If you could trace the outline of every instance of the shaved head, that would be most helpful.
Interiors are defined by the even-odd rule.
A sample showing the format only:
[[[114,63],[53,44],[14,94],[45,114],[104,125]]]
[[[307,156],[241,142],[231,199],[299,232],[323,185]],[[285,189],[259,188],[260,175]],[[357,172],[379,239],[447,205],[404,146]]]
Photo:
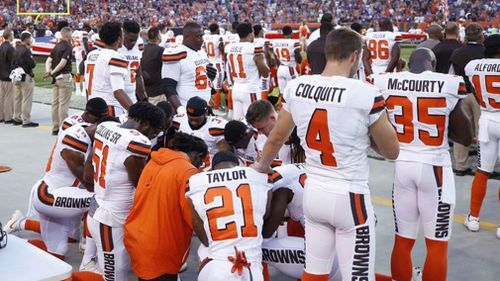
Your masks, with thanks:
[[[184,26],[183,31],[183,44],[188,47],[195,50],[200,50],[203,43],[203,31],[201,25],[198,24],[193,22],[189,22]]]
[[[437,24],[433,24],[429,26],[426,31],[431,39],[442,40],[443,36],[443,30],[441,26]]]
[[[410,72],[415,73],[420,73],[426,71],[434,71],[436,63],[436,58],[434,54],[431,49],[425,48],[416,48],[412,53],[409,60],[409,66]]]

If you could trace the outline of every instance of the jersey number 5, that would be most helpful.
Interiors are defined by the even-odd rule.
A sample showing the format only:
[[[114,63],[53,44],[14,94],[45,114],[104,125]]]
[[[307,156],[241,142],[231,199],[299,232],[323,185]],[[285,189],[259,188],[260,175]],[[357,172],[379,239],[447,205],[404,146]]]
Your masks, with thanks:
[[[389,44],[387,40],[381,40],[377,41],[372,39],[368,41],[368,49],[370,53],[370,58],[372,59],[376,59],[385,60],[389,59],[389,47],[388,49]]]
[[[334,148],[333,144],[330,139],[330,131],[328,127],[328,113],[326,109],[316,109],[313,113],[309,122],[306,135],[306,143],[309,148],[316,150],[321,152],[320,157],[322,165],[333,167],[337,167],[337,163],[334,154]]]
[[[108,146],[103,146],[102,142],[96,139],[94,142],[94,149],[92,158],[94,169],[94,182],[99,184],[100,187],[105,188],[106,188],[105,180],[106,170],[106,164],[108,156],[109,148]],[[97,151],[100,151],[101,156],[98,155]]]
[[[218,196],[221,202],[221,206],[214,207],[206,211],[209,224],[210,234],[213,241],[217,241],[238,238],[237,226],[235,220],[226,222],[223,228],[218,228],[218,219],[226,218],[235,214],[234,209],[233,192],[227,187],[223,186],[208,188],[204,196],[204,204],[212,204]],[[246,184],[240,184],[236,190],[237,196],[240,199],[243,212],[243,224],[240,228],[242,237],[256,237],[258,233],[257,227],[254,222],[253,212],[253,208],[250,185]]]
[[[500,75],[486,75],[484,78],[484,83],[486,90],[487,94],[494,95],[498,95],[499,98],[495,98],[487,97],[487,100],[490,106],[495,109],[500,109]],[[480,104],[482,108],[487,108],[486,104],[486,100],[483,96],[483,92],[481,87],[480,76],[475,74],[472,78],[472,82],[474,86],[476,94],[477,99]]]

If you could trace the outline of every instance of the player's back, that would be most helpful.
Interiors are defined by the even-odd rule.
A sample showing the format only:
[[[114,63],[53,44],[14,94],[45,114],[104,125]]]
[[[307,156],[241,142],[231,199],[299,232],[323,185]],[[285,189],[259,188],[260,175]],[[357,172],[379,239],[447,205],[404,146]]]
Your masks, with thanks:
[[[185,194],[190,197],[197,212],[204,223],[204,227],[209,241],[209,252],[208,257],[217,260],[227,261],[228,256],[234,256],[234,246],[240,251],[245,251],[248,261],[254,263],[260,263],[262,256],[261,248],[263,219],[266,209],[269,187],[267,183],[268,175],[259,173],[249,167],[234,167],[229,169],[220,169],[202,173],[192,176],[189,181],[189,191]]]
[[[291,113],[294,122],[297,126],[297,132],[306,155],[306,168],[309,179],[323,184],[331,180],[345,181],[347,185],[354,186],[356,182],[365,187],[368,178],[368,169],[367,150],[370,145],[369,128],[379,117],[384,107],[383,97],[377,88],[364,82],[339,76],[330,76],[313,75],[300,77],[289,82],[284,93],[284,109]],[[337,186],[326,188],[332,190],[346,191],[344,187]],[[350,190],[363,193],[368,191],[363,187],[359,190],[346,188]]]
[[[223,36],[223,42],[225,47],[233,43],[238,43],[240,39],[238,34],[232,33],[228,31]]]
[[[273,168],[273,172],[270,176],[269,180],[272,186],[273,192],[281,188],[286,188],[292,191],[294,195],[292,201],[288,204],[287,208],[289,212],[292,219],[296,221],[300,221],[303,226],[305,225],[305,219],[303,211],[302,203],[303,199],[303,190],[307,177],[304,164],[289,164],[280,166]]]
[[[419,74],[409,72],[385,73],[373,76],[373,81],[375,85],[381,88],[385,98],[390,121],[395,126],[400,144],[400,152],[398,160],[416,161],[439,165],[446,163],[450,164],[448,149],[448,128],[449,116],[460,98],[464,98],[466,94],[465,85],[462,78],[457,76],[426,71]]]
[[[222,53],[220,47],[223,42],[222,36],[221,36],[217,34],[210,34],[205,36],[204,41],[205,48],[208,57],[212,63],[221,62],[222,62]]]
[[[144,48],[143,39],[139,38],[136,43],[131,49],[127,49],[124,45],[116,51],[120,54],[127,60],[128,64],[128,69],[129,75],[126,75],[125,79],[124,90],[132,101],[134,104],[137,100],[136,95],[136,81],[137,71],[139,67],[142,56],[142,52]]]
[[[260,78],[258,69],[254,59],[254,55],[260,55],[264,53],[263,47],[256,46],[254,43],[248,42],[240,42],[238,43],[233,43],[225,47],[225,51],[230,68],[230,72],[229,74],[233,80],[233,91],[254,92],[260,92]]]
[[[120,123],[114,122],[103,122],[97,127],[93,146],[94,147],[93,156],[95,197],[100,206],[100,213],[96,212],[95,217],[98,221],[112,225],[123,224],[124,221],[132,205],[135,188],[134,184],[130,181],[127,169],[124,163],[129,156],[133,156],[145,158],[149,155],[151,143],[146,137],[136,130],[122,128]]]
[[[295,67],[296,63],[294,54],[295,49],[300,48],[300,43],[298,40],[290,39],[277,39],[272,41],[272,47],[276,55],[279,60],[281,65],[291,67]]]
[[[85,62],[85,78],[89,99],[97,97],[100,97],[104,99],[108,105],[122,107],[113,94],[110,77],[113,74],[123,75],[124,80],[126,76],[130,75],[128,69],[128,62],[122,55],[113,50],[105,48],[106,49],[94,50],[89,53]]]
[[[500,122],[500,58],[489,58],[487,59],[483,59],[473,60],[468,63],[465,68],[465,73],[474,88],[476,97],[481,107],[483,117]]]
[[[382,31],[380,32],[371,32],[366,35],[366,45],[368,49],[371,62],[372,68],[374,74],[384,73],[391,59],[392,49],[395,44],[400,40],[400,36],[393,32]]]

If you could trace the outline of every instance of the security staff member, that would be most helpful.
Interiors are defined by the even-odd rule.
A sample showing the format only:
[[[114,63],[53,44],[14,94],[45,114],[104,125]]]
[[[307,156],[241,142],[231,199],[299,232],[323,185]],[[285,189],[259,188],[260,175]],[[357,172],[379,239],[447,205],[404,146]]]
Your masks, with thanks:
[[[71,44],[72,36],[72,32],[69,27],[65,27],[60,30],[61,36],[60,41],[53,49],[45,64],[46,72],[44,76],[46,78],[50,76],[53,78],[53,90],[52,113],[52,121],[53,125],[52,134],[57,135],[61,123],[68,115],[68,111],[73,87],[72,82],[72,50],[73,48]]]
[[[149,102],[155,105],[162,101],[167,101],[162,87],[161,72],[163,64],[161,60],[164,48],[159,45],[161,41],[160,30],[156,27],[152,27],[147,31],[148,39],[148,44],[145,45],[141,60],[142,73],[144,81],[146,93]]]
[[[0,123],[4,121],[7,125],[13,123],[13,85],[9,76],[13,68],[13,62],[15,49],[12,45],[13,36],[13,32],[8,28],[4,30],[3,35],[4,41],[0,46]]]

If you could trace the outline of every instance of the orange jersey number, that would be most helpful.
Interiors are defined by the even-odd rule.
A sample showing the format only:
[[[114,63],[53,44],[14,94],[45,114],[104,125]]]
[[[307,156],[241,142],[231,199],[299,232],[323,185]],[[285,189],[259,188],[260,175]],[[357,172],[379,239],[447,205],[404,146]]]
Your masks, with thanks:
[[[88,85],[87,92],[88,96],[91,96],[92,84],[93,80],[93,76],[95,65],[93,64],[88,64],[86,68],[86,73],[90,74],[89,75],[88,81]]]
[[[276,55],[279,60],[281,59],[288,62],[292,59],[291,58],[289,50],[286,48],[282,48],[280,49],[276,48],[275,51]]]
[[[494,85],[494,83],[499,86],[500,82],[500,75],[486,75],[484,78],[484,82],[486,89],[486,93],[493,95],[499,95],[500,99],[500,87]],[[481,85],[480,76],[475,74],[472,78],[472,82],[474,86],[475,90],[476,97],[482,108],[486,108],[486,102],[483,96]],[[493,98],[488,97],[488,102],[491,107],[495,109],[500,109],[500,102]]]
[[[99,140],[95,140],[94,145],[94,149],[92,159],[94,167],[94,182],[98,182],[99,184],[102,188],[106,188],[105,179],[107,161],[109,149],[108,145],[103,147],[103,143]],[[101,157],[97,156],[96,150],[102,151],[101,152]]]
[[[206,68],[203,66],[201,65],[196,68],[196,76],[195,85],[196,89],[200,90],[204,90],[207,89],[208,85],[209,85],[208,78],[206,74]]]
[[[372,59],[376,59],[385,60],[389,59],[389,47],[388,49],[389,44],[387,40],[380,40],[377,42],[378,41],[373,39],[368,41],[368,49],[370,53],[370,58]]]
[[[207,42],[206,47],[207,54],[209,58],[215,58],[215,47],[214,43],[210,41],[211,42]]]
[[[217,223],[219,219],[235,215],[234,208],[233,195],[231,190],[227,187],[223,186],[209,188],[204,195],[204,200],[205,204],[210,204],[214,202],[216,197],[221,197],[222,206],[211,208],[206,212],[209,223],[210,234],[213,241],[217,241],[238,238],[237,226],[234,220],[226,223],[223,228],[219,228]],[[242,237],[256,237],[258,234],[257,226],[255,224],[253,214],[253,208],[250,185],[246,184],[240,184],[236,190],[237,196],[240,199],[244,215],[243,217],[244,221],[243,225],[240,226]]]
[[[337,167],[337,163],[334,154],[334,148],[333,144],[330,139],[330,131],[328,127],[328,114],[327,110],[323,109],[316,109],[312,115],[311,119],[309,123],[306,135],[306,143],[309,148],[322,152],[320,156],[322,164],[326,166]]]
[[[243,55],[241,54],[236,54],[238,55],[233,54],[229,54],[228,58],[229,60],[231,71],[231,76],[234,78],[243,78],[241,79],[247,78],[247,76],[244,69],[243,59]],[[239,72],[236,72],[235,56],[237,61],[238,67]]]
[[[418,135],[423,144],[430,146],[438,146],[442,145],[444,136],[444,131],[446,123],[446,115],[431,114],[429,109],[446,108],[447,103],[445,98],[417,98],[417,104],[418,112],[416,117],[419,122],[426,125],[434,126],[437,132],[437,136],[431,136],[430,131],[419,129],[418,131]],[[402,143],[410,143],[415,139],[413,118],[415,118],[413,112],[413,104],[407,97],[397,96],[390,96],[386,101],[387,109],[393,110],[397,107],[401,107],[402,115],[395,115],[394,120],[395,123],[402,126],[402,130],[397,130],[398,140]]]
[[[136,83],[137,71],[139,67],[139,61],[132,61],[129,66],[131,78],[131,83]]]

